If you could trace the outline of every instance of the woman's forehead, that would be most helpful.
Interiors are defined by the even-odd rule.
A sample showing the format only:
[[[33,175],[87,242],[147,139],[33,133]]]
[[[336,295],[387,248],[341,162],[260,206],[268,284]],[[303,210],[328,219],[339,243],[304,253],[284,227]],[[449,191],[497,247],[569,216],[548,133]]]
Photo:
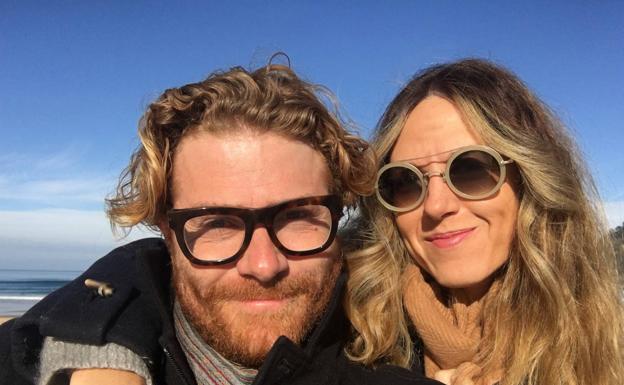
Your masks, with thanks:
[[[450,157],[453,153],[466,146],[461,146],[452,149],[440,152],[430,154],[416,157],[403,158],[399,159],[392,159],[393,162],[407,162],[412,163],[416,165],[424,165],[432,163],[442,162],[446,162]]]
[[[408,160],[415,160],[444,161],[454,151],[459,148],[471,145],[483,144],[479,135],[464,120],[460,112],[454,104],[443,98],[432,96],[426,98],[411,111],[393,147],[391,161]]]

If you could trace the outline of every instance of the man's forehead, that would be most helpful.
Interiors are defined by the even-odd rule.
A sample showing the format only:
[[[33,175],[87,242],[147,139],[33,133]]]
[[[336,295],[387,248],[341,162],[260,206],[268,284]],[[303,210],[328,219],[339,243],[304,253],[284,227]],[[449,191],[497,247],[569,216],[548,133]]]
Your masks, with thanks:
[[[203,135],[194,135],[182,140],[173,158],[173,171],[171,180],[174,205],[188,207],[213,206],[224,206],[253,208],[262,207],[302,197],[328,194],[331,174],[323,156],[320,152],[298,140],[291,139],[274,133],[254,134],[244,132],[234,135],[215,135],[207,133]]]

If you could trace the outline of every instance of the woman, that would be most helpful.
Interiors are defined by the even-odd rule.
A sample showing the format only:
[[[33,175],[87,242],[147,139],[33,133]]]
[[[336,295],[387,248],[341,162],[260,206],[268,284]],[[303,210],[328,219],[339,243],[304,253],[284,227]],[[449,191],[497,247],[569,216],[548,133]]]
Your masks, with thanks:
[[[357,335],[348,350],[352,359],[370,365],[385,361],[411,367],[423,361],[426,374],[450,384],[575,384],[623,384],[623,316],[620,284],[612,246],[602,217],[595,188],[575,146],[553,114],[512,73],[484,60],[464,60],[432,67],[417,74],[389,105],[378,126],[374,144],[382,162],[374,196],[366,199],[362,209],[366,238],[366,246],[348,257],[350,276],[347,308]]]

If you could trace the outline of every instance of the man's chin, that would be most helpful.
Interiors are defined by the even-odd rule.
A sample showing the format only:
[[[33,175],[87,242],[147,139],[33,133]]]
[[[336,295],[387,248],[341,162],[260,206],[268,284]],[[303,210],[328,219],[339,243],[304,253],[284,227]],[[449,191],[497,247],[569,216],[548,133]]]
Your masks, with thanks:
[[[226,331],[230,338],[217,338],[213,339],[208,343],[212,346],[224,357],[245,367],[258,368],[262,363],[276,341],[280,336],[284,335],[298,344],[301,338],[299,333],[293,333],[285,332],[283,324],[269,324],[266,320],[258,319],[255,323],[246,325],[243,329],[231,328],[233,329]],[[250,325],[263,325],[254,327]]]
[[[205,341],[227,359],[248,367],[259,367],[277,339],[281,336],[285,336],[295,343],[300,344],[308,331],[312,328],[318,317],[325,310],[312,305],[310,298],[306,296],[300,296],[295,298],[281,300],[277,303],[252,303],[256,301],[228,301],[217,308],[213,310],[213,322],[209,325],[199,320],[198,331]],[[310,312],[311,308],[318,312]]]
[[[337,258],[329,269],[324,268],[294,277],[286,277],[269,287],[251,279],[241,279],[237,282],[204,287],[199,283],[193,283],[174,268],[174,288],[183,312],[203,340],[224,357],[232,361],[247,367],[259,367],[275,342],[281,336],[285,336],[296,344],[300,344],[326,309],[342,264]]]

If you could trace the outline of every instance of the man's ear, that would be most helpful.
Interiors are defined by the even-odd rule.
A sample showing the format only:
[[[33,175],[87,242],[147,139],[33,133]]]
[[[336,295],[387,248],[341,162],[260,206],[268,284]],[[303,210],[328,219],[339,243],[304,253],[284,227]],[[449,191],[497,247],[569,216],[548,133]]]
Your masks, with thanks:
[[[158,221],[157,226],[166,242],[168,243],[171,241],[172,237],[172,231],[166,219],[163,218]]]

